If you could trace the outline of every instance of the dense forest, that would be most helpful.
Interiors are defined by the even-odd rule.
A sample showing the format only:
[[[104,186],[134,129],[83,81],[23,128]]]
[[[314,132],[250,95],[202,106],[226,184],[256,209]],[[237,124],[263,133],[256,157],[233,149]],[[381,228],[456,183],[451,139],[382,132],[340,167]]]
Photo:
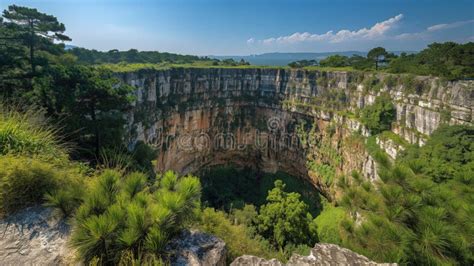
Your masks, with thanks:
[[[444,126],[435,131],[424,146],[411,145],[394,161],[389,160],[375,143],[375,135],[389,131],[395,114],[394,106],[387,98],[381,97],[372,105],[358,111],[360,121],[374,133],[364,145],[378,163],[381,180],[376,185],[366,181],[356,171],[349,177],[340,177],[336,183],[344,197],[333,203],[290,175],[281,173],[263,177],[261,187],[252,186],[256,173],[226,167],[183,177],[173,172],[155,173],[152,163],[157,151],[144,143],[138,143],[133,150],[128,150],[123,142],[125,120],[122,114],[130,110],[135,99],[133,87],[118,82],[110,69],[101,67],[96,64],[135,63],[168,63],[181,64],[211,62],[212,66],[248,66],[247,62],[222,61],[194,56],[132,50],[102,52],[80,48],[66,49],[61,42],[71,40],[65,33],[66,27],[55,17],[30,8],[13,5],[3,12],[0,25],[0,216],[6,216],[31,204],[42,204],[54,208],[60,216],[68,218],[73,227],[71,244],[86,264],[103,265],[117,264],[130,265],[166,263],[168,257],[163,247],[184,228],[195,228],[216,235],[225,241],[229,250],[229,262],[243,253],[286,261],[294,251],[304,255],[317,242],[334,243],[351,249],[378,261],[415,265],[472,265],[474,261],[474,127],[468,125]],[[449,79],[473,78],[474,74],[474,43],[461,44],[449,43],[435,43],[419,53],[396,56],[378,47],[365,57],[332,56],[320,61],[295,62],[291,67],[319,66],[324,67],[351,67],[355,70],[440,76]],[[363,222],[355,220],[361,212],[366,218]],[[231,175],[233,182],[225,181]],[[249,193],[239,193],[242,188]],[[363,137],[355,134],[355,140]]]
[[[315,66],[339,68],[351,68],[357,70],[378,70],[390,73],[409,73],[419,75],[430,75],[442,77],[452,80],[457,79],[461,79],[474,78],[474,43],[459,44],[452,42],[434,43],[418,53],[402,53],[398,56],[385,50],[381,47],[374,48],[368,52],[366,57],[358,55],[351,56],[333,55],[319,61],[313,60],[303,60],[290,63],[289,66],[297,68],[300,67]]]

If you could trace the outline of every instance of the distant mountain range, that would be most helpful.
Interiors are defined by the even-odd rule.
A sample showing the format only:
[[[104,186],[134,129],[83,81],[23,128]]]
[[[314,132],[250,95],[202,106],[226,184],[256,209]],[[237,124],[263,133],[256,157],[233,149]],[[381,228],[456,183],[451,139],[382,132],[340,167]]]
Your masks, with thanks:
[[[235,61],[239,61],[243,59],[253,65],[258,65],[265,66],[263,65],[274,66],[285,66],[292,62],[302,60],[321,60],[329,56],[336,54],[351,57],[349,56],[355,55],[366,56],[368,52],[356,51],[343,51],[339,52],[328,52],[312,53],[302,52],[288,53],[280,52],[257,54],[253,55],[235,56],[231,55],[227,56],[217,56],[211,55],[207,57],[220,60],[227,59],[234,59]],[[390,51],[398,55],[404,52],[408,54],[412,53],[416,53],[416,51]],[[65,50],[70,50],[75,48],[79,48],[78,46],[66,44],[65,46]]]
[[[332,55],[337,55],[350,56],[355,55],[366,56],[368,52],[354,51],[343,51],[339,52],[333,52],[311,53],[265,53],[257,55],[239,56],[209,56],[210,58],[221,59],[233,59],[239,61],[242,59],[254,65],[268,65],[285,66],[289,63],[294,61],[305,60],[320,60]],[[416,53],[413,51],[390,51],[398,55],[403,52],[410,53]]]

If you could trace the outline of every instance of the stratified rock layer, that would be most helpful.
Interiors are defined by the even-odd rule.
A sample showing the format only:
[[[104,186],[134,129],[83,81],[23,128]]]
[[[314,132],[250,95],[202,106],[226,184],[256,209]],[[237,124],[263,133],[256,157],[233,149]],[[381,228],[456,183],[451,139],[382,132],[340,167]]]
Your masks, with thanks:
[[[128,115],[129,145],[131,150],[139,140],[156,146],[159,151],[156,162],[156,171],[173,170],[183,174],[220,164],[234,164],[238,166],[248,166],[268,172],[282,171],[307,179],[327,195],[335,193],[328,187],[335,183],[325,179],[324,172],[317,168],[317,164],[330,164],[335,176],[350,175],[353,170],[359,171],[369,182],[377,180],[378,176],[375,162],[363,147],[363,142],[356,143],[352,137],[355,133],[366,137],[371,134],[356,117],[357,110],[373,103],[378,96],[386,93],[392,100],[396,109],[396,117],[391,130],[407,143],[422,145],[430,134],[442,124],[473,124],[474,81],[444,81],[440,78],[354,72],[332,72],[291,69],[247,68],[174,68],[165,70],[144,69],[139,71],[116,74],[123,82],[136,87],[136,101],[132,112]],[[389,140],[382,140],[377,143],[393,157],[402,149]],[[315,162],[316,167],[308,167],[307,161]]]
[[[294,254],[287,263],[288,266],[302,266],[325,265],[395,265],[397,264],[384,263],[380,264],[372,261],[365,257],[349,250],[333,244],[316,244],[314,248],[311,251],[309,256],[305,256]],[[231,264],[231,266],[258,266],[262,265],[271,266],[279,266],[286,265],[274,259],[270,260],[266,260],[253,256],[244,255],[234,260]]]

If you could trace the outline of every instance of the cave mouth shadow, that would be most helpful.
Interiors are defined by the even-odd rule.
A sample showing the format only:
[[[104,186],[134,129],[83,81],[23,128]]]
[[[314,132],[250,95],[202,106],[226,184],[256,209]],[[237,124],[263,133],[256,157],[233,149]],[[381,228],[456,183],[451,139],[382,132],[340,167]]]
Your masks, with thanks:
[[[234,209],[239,209],[243,208],[245,204],[251,204],[258,208],[266,202],[268,191],[272,189],[276,180],[282,180],[286,185],[285,190],[288,192],[296,192],[300,194],[302,199],[308,206],[309,211],[315,218],[322,210],[321,194],[310,182],[304,179],[284,172],[268,173],[258,171],[250,167],[240,167],[233,164],[224,164],[201,169],[195,173],[200,179],[202,186],[202,196],[201,198],[203,205],[223,210],[229,212]]]

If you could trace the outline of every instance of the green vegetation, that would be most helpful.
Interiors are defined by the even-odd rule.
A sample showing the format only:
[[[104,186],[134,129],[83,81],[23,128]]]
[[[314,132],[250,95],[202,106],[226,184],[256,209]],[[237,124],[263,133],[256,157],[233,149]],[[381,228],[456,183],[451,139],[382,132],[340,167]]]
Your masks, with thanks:
[[[47,124],[40,111],[33,109],[26,110],[22,113],[20,113],[13,108],[8,107],[2,103],[0,103],[2,106],[0,108],[0,155],[14,154],[33,155],[39,155],[44,156],[53,155],[55,156],[47,159],[60,158],[66,156],[66,148],[57,141],[57,130]]]
[[[246,205],[241,209],[233,208],[230,214],[208,208],[200,210],[201,187],[198,178],[190,176],[179,178],[172,171],[157,177],[131,170],[130,164],[140,163],[145,165],[153,151],[139,143],[134,157],[120,155],[103,161],[108,163],[95,170],[68,159],[67,151],[58,140],[57,131],[45,123],[38,112],[33,109],[23,114],[6,108],[1,112],[2,122],[1,132],[3,145],[7,148],[0,158],[0,215],[4,216],[28,206],[42,204],[55,208],[59,214],[69,218],[73,226],[71,243],[78,251],[78,258],[92,264],[162,264],[169,259],[163,249],[171,238],[177,235],[183,228],[197,228],[216,235],[225,240],[229,248],[229,261],[243,254],[252,254],[268,258],[288,259],[294,251],[305,252],[317,239],[316,228],[307,204],[300,200],[300,194],[286,192],[282,181],[276,181],[277,187],[271,191],[260,212],[251,205]],[[309,185],[305,185],[288,176],[279,174],[293,186],[303,190],[308,197],[314,194]],[[262,177],[262,190],[275,180],[275,176]],[[42,147],[34,143],[39,136],[46,137]],[[268,222],[275,219],[279,222],[275,226]],[[56,153],[65,155],[52,160]],[[320,200],[317,196],[308,200]],[[249,178],[254,173],[248,172]],[[262,235],[268,235],[268,240]]]
[[[52,192],[67,183],[77,183],[81,181],[75,180],[79,173],[71,169],[55,165],[36,158],[30,158],[22,156],[17,156],[9,155],[0,157],[0,217],[29,206],[43,202],[43,198],[46,193]]]
[[[320,196],[309,183],[282,173],[274,175],[225,167],[204,172],[201,178],[202,188],[198,178],[193,176],[178,177],[173,171],[157,176],[150,161],[156,157],[156,151],[142,142],[137,143],[131,152],[124,147],[124,114],[132,108],[134,88],[121,83],[115,77],[121,72],[177,68],[256,68],[243,61],[219,60],[154,52],[120,51],[98,52],[78,48],[68,51],[53,41],[70,39],[62,34],[66,28],[54,17],[30,8],[10,6],[0,20],[0,34],[6,38],[0,47],[0,92],[2,99],[0,113],[0,216],[5,216],[29,206],[41,204],[51,207],[70,220],[73,227],[72,244],[77,250],[80,259],[90,264],[119,264],[123,265],[162,264],[168,260],[164,249],[169,240],[184,229],[195,228],[214,234],[224,240],[229,248],[229,261],[240,255],[249,254],[286,261],[293,251],[304,252],[318,241],[340,244],[378,261],[415,265],[472,265],[474,261],[474,196],[474,128],[470,126],[443,126],[436,131],[423,147],[412,146],[389,131],[395,118],[395,108],[389,97],[383,94],[375,99],[375,103],[360,110],[359,119],[371,130],[372,137],[353,136],[353,143],[365,143],[365,149],[376,162],[380,180],[369,182],[356,172],[349,176],[336,177],[336,168],[342,164],[342,158],[332,144],[322,141],[317,142],[320,158],[308,162],[308,168],[317,174],[330,191],[338,193],[336,202],[321,204]],[[355,75],[358,83],[363,83],[367,90],[378,92],[386,85],[392,87],[403,84],[407,93],[424,93],[428,85],[413,74],[435,75],[450,79],[470,78],[473,74],[473,44],[436,43],[417,54],[395,56],[378,47],[369,52],[367,57],[355,56],[351,57],[333,56],[323,60],[316,66],[314,61],[298,61],[290,67],[301,67],[307,70],[323,70],[317,81],[318,85],[332,89],[320,92],[320,97],[305,103],[291,103],[299,106],[338,112],[347,116],[352,115],[346,111],[347,95],[336,87],[336,80],[327,75],[327,70],[377,70],[396,73],[413,73],[395,78],[391,75],[381,80],[380,75]],[[376,143],[376,136],[390,139],[406,148],[397,160],[390,160]],[[296,128],[300,135],[316,128],[308,123]],[[340,132],[330,123],[325,132],[331,136]],[[301,140],[305,145],[310,142],[310,136],[303,135]],[[201,207],[201,197],[204,204],[224,211]],[[443,121],[449,120],[451,114],[443,113]]]
[[[374,157],[378,162],[378,170],[381,179],[375,186],[362,180],[356,173],[353,184],[343,188],[344,196],[339,202],[351,217],[344,219],[339,227],[342,244],[377,261],[387,261],[420,265],[437,265],[454,264],[469,265],[473,263],[473,237],[474,227],[471,220],[474,201],[472,197],[473,189],[472,184],[473,128],[468,126],[447,126],[436,130],[424,147],[412,147],[394,163],[389,163],[379,156]],[[372,137],[368,142],[368,148],[372,154],[379,152]],[[326,215],[324,210],[321,216]]]
[[[281,173],[272,174],[266,173],[257,173],[256,171],[249,169],[240,170],[231,166],[220,166],[204,171],[199,174],[203,188],[202,203],[215,208],[222,208],[227,211],[237,208],[242,208],[246,204],[251,204],[259,207],[266,203],[266,193],[273,188],[275,180],[282,180],[286,185],[286,190],[292,192],[300,193],[303,201],[309,206],[309,210],[312,215],[318,215],[320,207],[319,204],[320,198],[318,193],[309,182],[287,174]]]
[[[300,194],[293,192],[287,192],[284,184],[280,179],[274,182],[275,187],[268,191],[266,204],[262,205],[259,210],[252,205],[246,205],[240,209],[233,209],[228,213],[208,208],[203,210],[198,223],[198,228],[202,230],[218,236],[228,244],[230,256],[229,263],[238,256],[245,254],[251,254],[269,259],[273,258],[277,258],[282,261],[286,261],[294,252],[305,255],[318,239],[317,234],[316,223],[309,211],[308,205],[300,199]]]
[[[277,69],[285,67],[265,66],[257,66],[245,64],[230,65],[222,64],[224,63],[215,64],[214,61],[207,61],[198,61],[190,63],[168,63],[166,62],[157,64],[147,63],[128,63],[108,64],[94,65],[98,68],[102,68],[118,73],[134,72],[138,71],[157,70],[177,69],[182,68],[199,68],[220,69],[224,68],[239,69]]]
[[[395,57],[395,55],[393,54],[388,53],[383,47],[377,47],[370,50],[367,55],[368,60],[374,62],[375,66],[375,70],[378,70],[380,64],[383,63],[387,62],[389,59]]]
[[[199,219],[197,228],[203,231],[214,235],[222,239],[226,243],[228,250],[227,264],[231,262],[236,258],[244,254],[250,254],[268,259],[275,258],[284,261],[287,259],[284,255],[274,250],[267,241],[260,236],[255,234],[255,229],[251,226],[251,222],[257,214],[255,213],[251,214],[250,221],[243,222],[236,218],[238,215],[228,214],[222,211],[217,211],[211,208],[205,208],[202,212]]]
[[[322,67],[346,67],[351,65],[347,59],[347,57],[339,55],[333,55],[319,61],[319,65]]]
[[[83,48],[79,48],[75,47],[67,52],[77,57],[78,63],[87,64],[107,64],[130,63],[130,64],[143,63],[157,64],[166,62],[183,63],[192,63],[196,61],[209,60],[205,58],[201,58],[197,56],[187,55],[182,55],[164,52],[148,51],[139,51],[135,49],[131,49],[127,51],[119,51],[115,49],[107,52],[103,52],[95,50],[90,50]]]
[[[28,49],[29,55],[29,62],[31,69],[31,73],[34,74],[36,70],[37,59],[34,54],[38,51],[38,46],[42,45],[46,39],[50,42],[57,41],[70,41],[71,39],[67,36],[63,34],[66,26],[58,21],[56,17],[39,12],[37,9],[12,5],[3,11],[3,18],[6,20],[2,26],[8,29],[8,33],[15,33],[9,37],[20,41]]]
[[[388,71],[392,73],[411,73],[417,75],[431,75],[443,77],[450,79],[472,78],[474,75],[474,43],[470,42],[465,44],[459,44],[451,42],[447,42],[445,43],[436,43],[430,44],[427,48],[416,54],[401,54],[400,57],[394,59],[389,63]]]
[[[383,95],[376,98],[374,103],[363,108],[360,114],[361,120],[373,134],[376,134],[389,129],[396,116],[396,111],[390,97],[386,95]]]
[[[58,141],[57,130],[46,124],[40,112],[33,109],[27,109],[24,113],[20,113],[11,108],[4,106],[0,111],[0,217],[9,214],[29,205],[42,203],[44,194],[52,192],[61,187],[80,184],[84,173],[81,164],[73,163],[68,161],[67,149]],[[76,190],[80,194],[80,189]]]
[[[323,204],[323,210],[320,215],[316,217],[315,222],[317,226],[317,234],[320,242],[325,243],[343,244],[340,238],[340,234],[339,232],[341,223],[345,217],[346,213],[342,207],[335,207],[327,203]]]
[[[317,60],[299,60],[301,61],[297,61],[289,63],[288,66],[292,68],[300,68],[312,66],[317,66],[318,64]]]
[[[285,185],[281,180],[277,180],[273,189],[268,192],[267,200],[267,204],[261,206],[259,214],[256,219],[257,228],[257,232],[269,240],[271,244],[281,250],[288,245],[298,245],[302,244],[312,246],[317,242],[316,224],[313,222],[313,218],[308,211],[308,207],[304,202],[300,200],[300,194],[294,192],[290,193],[285,191]]]
[[[408,165],[418,174],[427,175],[436,182],[446,182],[450,180],[456,180],[461,183],[470,184],[473,182],[474,174],[474,128],[462,126],[442,126],[437,130],[437,134],[433,134],[430,139],[422,149],[418,149],[414,147],[410,147],[405,153],[401,160]]]
[[[313,69],[333,71],[342,71],[361,70],[365,71],[378,70],[391,73],[408,73],[416,75],[431,75],[441,77],[452,80],[458,79],[471,78],[474,76],[474,57],[474,43],[459,44],[452,42],[436,43],[431,44],[425,49],[418,53],[410,54],[402,53],[398,56],[388,52],[382,47],[377,47],[369,51],[366,58],[357,54],[350,57],[338,55],[332,55],[318,62],[311,62],[311,64],[304,60],[290,63],[289,66],[293,68],[300,68],[305,67],[309,69]]]
[[[124,175],[115,170],[105,170],[87,186],[87,190],[82,203],[76,213],[72,238],[72,245],[77,248],[80,256],[86,263],[98,258],[102,264],[118,263],[122,255],[127,252],[131,252],[137,258],[143,258],[163,254],[164,248],[168,241],[193,220],[196,211],[199,206],[200,188],[199,180],[191,176],[179,178],[171,171],[158,178],[152,185],[148,185],[146,175],[136,172]]]

